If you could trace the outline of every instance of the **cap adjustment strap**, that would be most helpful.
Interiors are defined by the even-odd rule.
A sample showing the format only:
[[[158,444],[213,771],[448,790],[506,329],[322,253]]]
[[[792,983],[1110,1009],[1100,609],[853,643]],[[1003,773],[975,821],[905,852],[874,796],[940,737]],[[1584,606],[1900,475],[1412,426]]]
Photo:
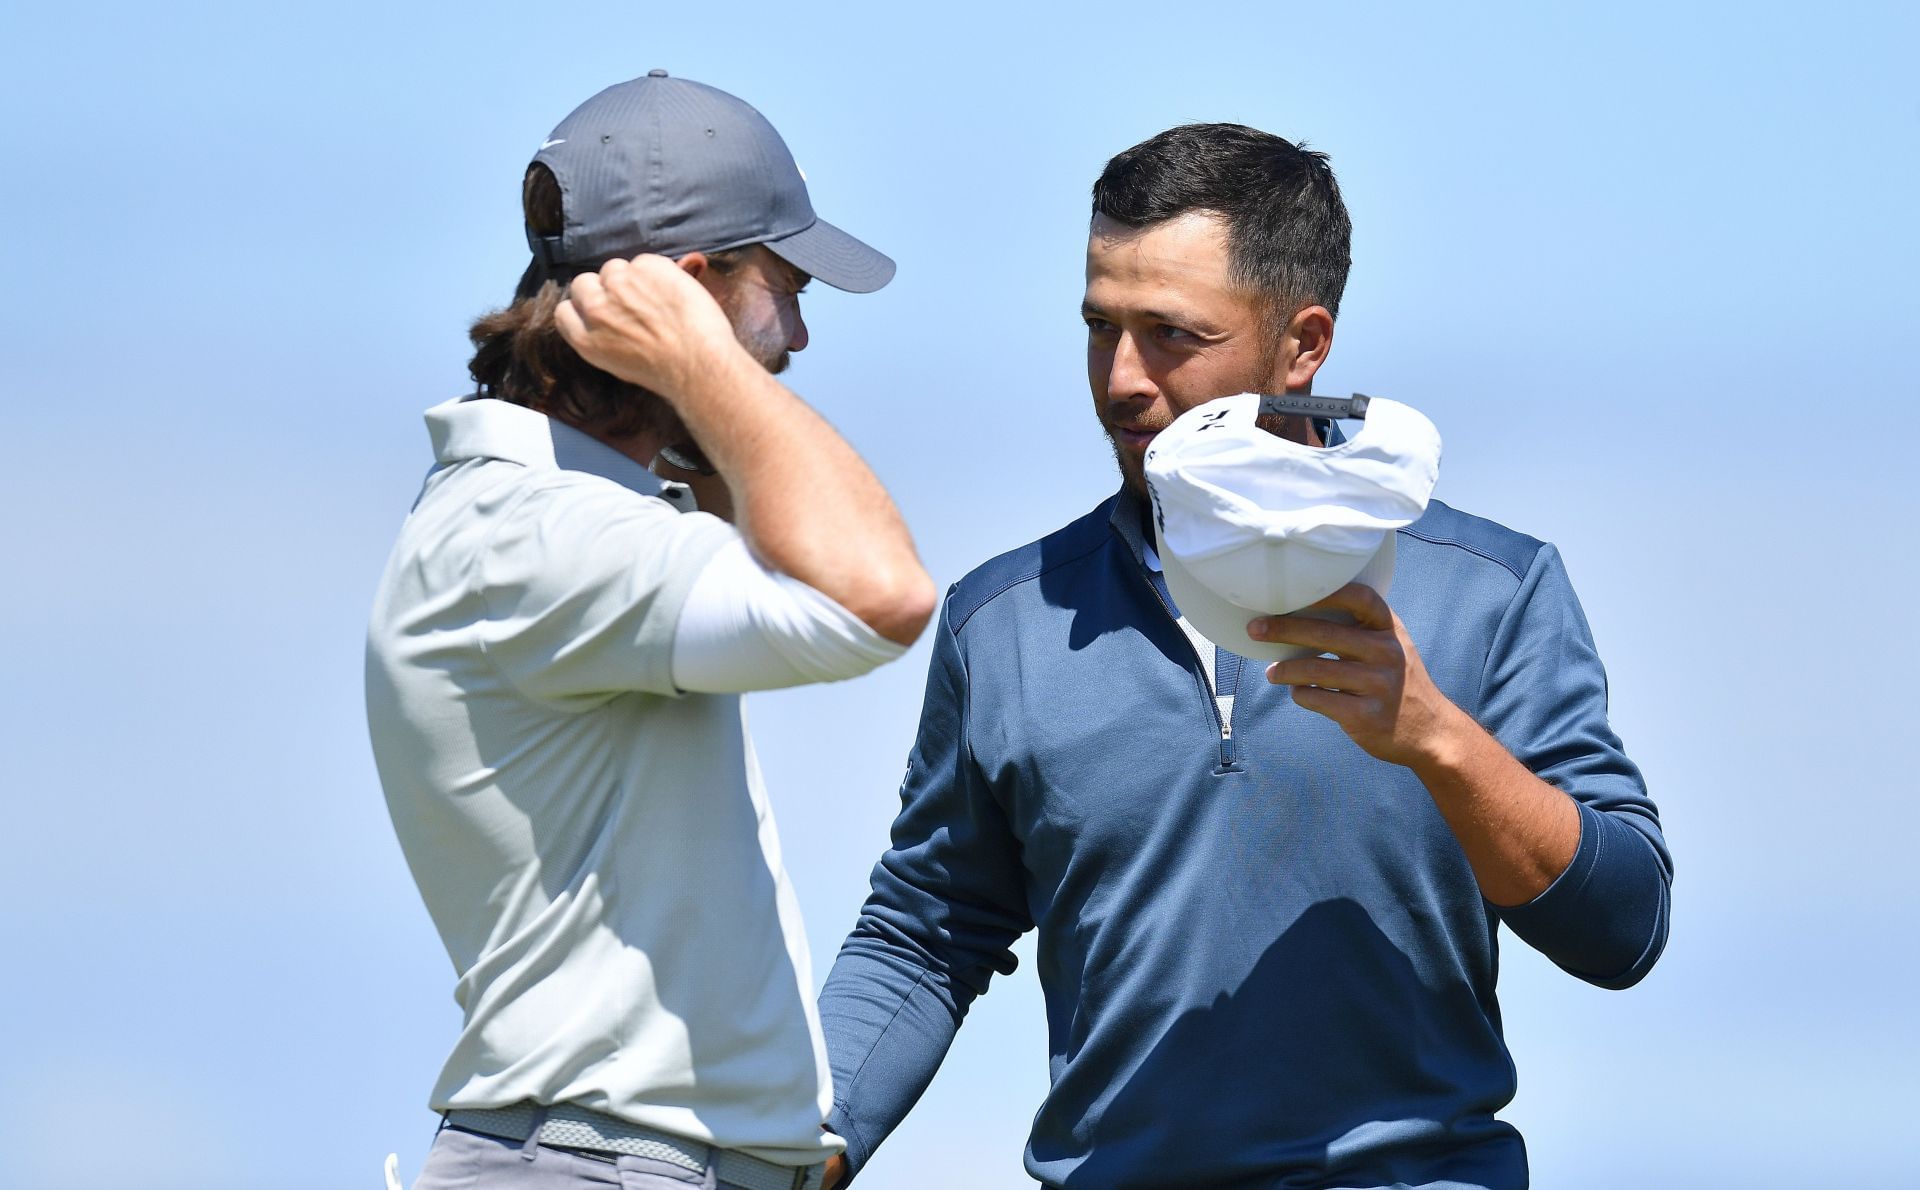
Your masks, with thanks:
[[[1363,394],[1356,393],[1349,397],[1341,398],[1312,394],[1283,394],[1261,395],[1259,413],[1263,415],[1288,414],[1330,418],[1365,419],[1370,398]]]
[[[562,236],[539,236],[530,227],[526,232],[526,240],[531,251],[544,270],[551,272],[565,263],[560,259],[562,242]]]

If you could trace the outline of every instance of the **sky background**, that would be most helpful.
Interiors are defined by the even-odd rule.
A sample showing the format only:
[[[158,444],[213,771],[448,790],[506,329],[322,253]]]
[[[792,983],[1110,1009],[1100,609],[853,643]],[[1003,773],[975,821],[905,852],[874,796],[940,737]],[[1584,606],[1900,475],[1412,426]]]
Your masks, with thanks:
[[[0,1187],[64,1190],[126,1180],[150,1190],[375,1187],[390,1149],[410,1182],[432,1138],[427,1092],[458,1026],[450,969],[394,843],[367,746],[360,683],[364,617],[389,545],[429,459],[419,411],[463,390],[467,322],[506,300],[524,261],[517,184],[545,132],[589,93],[657,66],[734,91],[771,116],[807,172],[819,211],[897,258],[899,280],[876,296],[810,292],[811,345],[788,376],[864,453],[897,497],[940,584],[1088,510],[1116,485],[1086,390],[1078,306],[1089,185],[1109,155],[1175,122],[1244,121],[1329,151],[1355,219],[1354,267],[1323,391],[1387,394],[1427,411],[1447,438],[1440,498],[1560,545],[1610,671],[1615,724],[1649,777],[1678,864],[1671,944],[1658,969],[1631,992],[1600,992],[1561,974],[1508,936],[1500,992],[1521,1089],[1511,1109],[1542,1187],[1889,1184],[1912,1176],[1920,1035],[1916,1022],[1915,579],[1920,107],[1913,6],[1626,3],[1592,6],[967,5],[404,5],[10,5],[0,17],[0,221],[10,232],[0,304],[0,555],[8,559],[0,669]],[[823,979],[884,844],[925,675],[926,647],[866,680],[751,699],[754,729]],[[868,1167],[866,1190],[1024,1185],[1020,1147],[1045,1085],[1046,1037],[1028,940],[1022,969],[981,999],[930,1093]]]

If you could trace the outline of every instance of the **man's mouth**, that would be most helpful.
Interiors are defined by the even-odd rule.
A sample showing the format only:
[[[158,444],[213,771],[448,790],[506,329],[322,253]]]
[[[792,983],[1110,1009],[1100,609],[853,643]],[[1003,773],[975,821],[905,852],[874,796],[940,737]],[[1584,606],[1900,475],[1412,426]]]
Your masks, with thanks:
[[[1162,427],[1132,427],[1109,423],[1110,433],[1116,444],[1132,449],[1144,451]]]

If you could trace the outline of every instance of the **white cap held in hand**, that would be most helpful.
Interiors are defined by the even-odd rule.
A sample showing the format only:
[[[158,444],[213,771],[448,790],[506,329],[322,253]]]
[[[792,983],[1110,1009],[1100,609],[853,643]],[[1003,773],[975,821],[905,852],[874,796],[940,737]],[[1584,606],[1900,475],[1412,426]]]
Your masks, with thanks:
[[[1206,638],[1234,653],[1261,660],[1281,660],[1313,653],[1314,649],[1255,641],[1245,632],[1248,621],[1260,615],[1291,613],[1318,601],[1357,580],[1385,596],[1392,578],[1395,531],[1422,516],[1437,480],[1441,450],[1439,431],[1424,415],[1399,402],[1374,398],[1359,431],[1344,444],[1314,448],[1259,429],[1260,394],[1242,394],[1193,407],[1156,436],[1144,459],[1159,553],[1169,590],[1180,611]]]

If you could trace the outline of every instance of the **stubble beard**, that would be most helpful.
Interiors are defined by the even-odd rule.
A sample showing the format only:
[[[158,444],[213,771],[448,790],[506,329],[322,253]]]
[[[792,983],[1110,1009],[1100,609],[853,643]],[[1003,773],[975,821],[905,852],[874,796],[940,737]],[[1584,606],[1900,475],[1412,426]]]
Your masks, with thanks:
[[[752,358],[772,375],[779,375],[787,370],[791,361],[791,353],[778,326],[756,327],[747,322],[739,282],[721,293],[719,303],[733,328],[736,339]]]
[[[770,374],[779,375],[788,369],[791,361],[791,351],[771,343],[772,335],[760,336],[742,323],[737,304],[728,293],[719,302],[734,329],[736,339],[752,358]],[[673,430],[668,439],[676,451],[703,468],[711,468],[711,463],[678,416],[669,409],[673,422]]]
[[[1124,489],[1142,501],[1149,499],[1142,465],[1130,465],[1129,455],[1109,431],[1106,437],[1122,479]]]

